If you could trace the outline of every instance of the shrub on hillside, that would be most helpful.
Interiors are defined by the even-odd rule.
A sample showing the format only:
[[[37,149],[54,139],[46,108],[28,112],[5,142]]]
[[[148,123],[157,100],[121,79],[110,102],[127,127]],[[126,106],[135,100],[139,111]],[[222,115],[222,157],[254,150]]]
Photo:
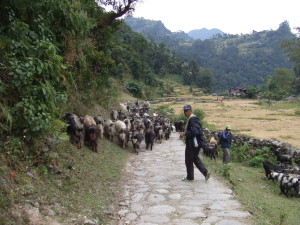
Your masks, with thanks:
[[[197,116],[201,122],[202,120],[203,122],[205,115],[204,111],[200,110],[202,109],[195,109],[194,111],[193,109],[193,114]]]
[[[231,159],[234,161],[247,164],[254,167],[260,167],[265,159],[270,159],[274,158],[271,151],[268,147],[259,148],[255,148],[247,143],[244,143],[241,145],[234,143],[233,143],[231,147]]]
[[[175,115],[174,110],[174,109],[170,107],[169,108],[170,104],[165,104],[167,105],[161,105],[155,108],[155,110],[158,114],[159,112],[159,115],[162,115],[173,120]]]
[[[135,81],[134,80],[130,80],[127,84],[126,87],[129,92],[134,96],[137,97],[141,97],[142,91],[142,86]]]

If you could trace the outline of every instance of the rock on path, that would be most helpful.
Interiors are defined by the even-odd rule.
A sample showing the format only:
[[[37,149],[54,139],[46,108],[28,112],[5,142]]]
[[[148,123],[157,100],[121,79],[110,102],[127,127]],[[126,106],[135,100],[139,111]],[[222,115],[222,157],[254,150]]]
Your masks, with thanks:
[[[186,176],[186,171],[184,161],[185,144],[179,138],[178,133],[172,133],[170,140],[165,141],[161,144],[156,142],[152,151],[148,151],[140,152],[139,156],[133,154],[125,168],[126,171],[124,176],[123,187],[124,192],[119,201],[118,222],[119,225],[127,224],[134,225],[152,225],[159,224],[182,225],[210,224],[225,225],[251,224],[250,216],[249,212],[245,211],[239,202],[233,199],[233,194],[231,190],[212,176],[206,183],[203,175],[195,168],[195,181],[181,181],[182,177]]]

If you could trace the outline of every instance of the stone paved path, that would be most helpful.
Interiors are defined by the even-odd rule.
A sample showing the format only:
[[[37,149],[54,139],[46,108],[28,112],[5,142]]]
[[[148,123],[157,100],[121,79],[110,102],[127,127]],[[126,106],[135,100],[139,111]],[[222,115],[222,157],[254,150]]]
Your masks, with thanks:
[[[120,207],[118,212],[119,218],[119,225],[129,224],[136,225],[152,225],[159,224],[182,225],[210,224],[225,225],[251,224],[250,214],[244,210],[239,202],[233,199],[233,194],[231,190],[212,176],[206,183],[203,175],[195,168],[195,181],[181,181],[181,178],[185,176],[184,152],[185,146],[179,138],[178,133],[172,133],[170,140],[162,142],[162,144],[156,143],[152,151],[144,151],[137,155],[132,156],[126,167],[126,174],[124,177],[124,193],[119,203]]]

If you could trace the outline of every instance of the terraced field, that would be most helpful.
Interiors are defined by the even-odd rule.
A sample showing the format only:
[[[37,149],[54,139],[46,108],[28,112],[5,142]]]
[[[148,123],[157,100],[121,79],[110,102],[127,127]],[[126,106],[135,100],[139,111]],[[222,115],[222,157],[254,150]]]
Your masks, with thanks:
[[[276,108],[272,109],[268,109],[257,104],[257,100],[237,99],[236,100],[230,99],[226,99],[221,102],[217,102],[216,97],[214,101],[202,103],[196,101],[184,102],[179,102],[172,105],[176,113],[182,113],[182,107],[186,104],[191,104],[194,108],[198,108],[204,111],[206,115],[205,119],[208,123],[213,124],[220,130],[223,130],[226,125],[230,124],[234,132],[247,135],[258,138],[270,139],[274,139],[291,144],[294,148],[300,148],[300,131],[299,127],[300,121],[300,117],[295,115],[295,109],[292,108],[288,109],[280,109]]]

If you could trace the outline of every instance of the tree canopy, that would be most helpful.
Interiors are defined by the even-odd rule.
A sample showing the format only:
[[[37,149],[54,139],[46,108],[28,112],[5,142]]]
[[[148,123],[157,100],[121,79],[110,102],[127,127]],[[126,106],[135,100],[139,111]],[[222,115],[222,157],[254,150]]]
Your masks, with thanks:
[[[132,12],[138,0],[111,1],[55,0],[32,1],[28,0],[6,0],[0,2],[0,47],[1,51],[0,60],[0,135],[6,134],[25,135],[29,138],[37,137],[48,131],[53,120],[61,118],[63,112],[69,110],[78,114],[86,113],[76,106],[76,102],[98,102],[103,108],[108,108],[112,100],[122,91],[128,91],[136,97],[150,97],[155,94],[161,95],[170,93],[171,87],[165,86],[161,80],[168,73],[185,76],[187,61],[177,56],[162,44],[158,44],[145,39],[142,35],[134,32],[120,19],[115,19]],[[195,65],[199,71],[196,75],[199,86],[209,89],[211,84],[199,80],[206,76],[210,76],[210,73]],[[112,6],[112,10],[108,12],[104,10],[104,6]]]

